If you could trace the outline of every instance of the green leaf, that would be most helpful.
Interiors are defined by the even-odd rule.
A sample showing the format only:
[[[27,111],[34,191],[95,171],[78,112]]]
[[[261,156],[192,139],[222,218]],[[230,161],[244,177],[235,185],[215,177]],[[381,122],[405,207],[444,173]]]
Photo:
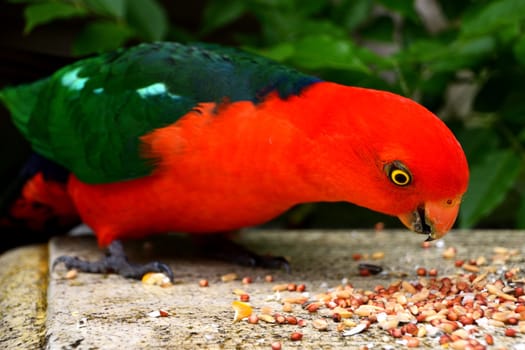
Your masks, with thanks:
[[[470,164],[478,164],[484,161],[486,153],[496,152],[500,144],[499,134],[492,128],[487,128],[477,127],[475,128],[464,128],[459,130],[456,135],[465,153]]]
[[[459,39],[451,43],[446,44],[433,40],[422,40],[414,42],[407,50],[399,54],[400,60],[405,63],[422,63],[428,65],[431,70],[438,72],[448,72],[455,71],[461,68],[471,67],[477,64],[484,58],[488,56],[494,52],[496,48],[496,42],[494,38],[490,36],[484,36],[470,39]]]
[[[236,20],[246,11],[245,0],[213,0],[207,2],[203,12],[203,27],[200,34],[206,34],[224,26]]]
[[[125,14],[126,8],[126,0],[84,0],[87,6],[94,11],[100,14],[107,15],[117,18],[123,18]]]
[[[521,159],[510,150],[497,150],[486,153],[482,162],[471,165],[471,174],[469,188],[464,198],[460,215],[460,227],[465,228],[473,227],[478,221],[492,212],[505,199],[506,195],[515,182],[523,166]]]
[[[294,45],[291,43],[282,43],[269,48],[261,49],[246,48],[247,50],[269,58],[278,62],[282,62],[292,57],[295,51]]]
[[[7,0],[7,2],[12,3],[40,3],[43,1],[41,0]]]
[[[513,50],[516,58],[519,63],[523,66],[525,66],[525,35],[522,35],[517,41],[514,46]]]
[[[464,18],[461,27],[461,37],[470,37],[494,33],[509,25],[513,25],[525,21],[525,0],[500,0],[490,2],[468,17]]]
[[[38,3],[26,6],[24,13],[26,22],[24,30],[25,33],[29,33],[35,27],[52,21],[58,19],[65,19],[75,17],[84,16],[88,13],[86,10],[68,3],[51,2],[49,3]]]
[[[394,24],[391,18],[386,16],[382,16],[377,18],[365,28],[362,31],[362,35],[366,37],[366,39],[377,41],[387,42],[391,43],[392,41],[394,29]]]
[[[340,22],[346,30],[350,31],[353,30],[364,23],[369,17],[374,3],[370,0],[344,0],[346,1],[334,2],[334,16],[338,22]]]
[[[313,35],[302,38],[295,43],[295,52],[292,58],[292,62],[296,65],[308,69],[314,69],[329,68],[354,70],[368,72],[368,68],[356,55],[357,51],[354,44],[347,40],[334,38],[326,35]]]
[[[128,28],[113,22],[105,21],[100,21],[98,22],[93,22],[88,24],[75,39],[72,50],[74,55],[79,56],[113,50],[123,46],[127,40],[133,36],[133,32]]]
[[[168,28],[168,23],[167,16],[163,8],[158,3],[156,0],[127,0],[127,5],[126,19],[128,23],[135,31],[138,36],[145,40],[152,41],[162,40],[166,35]]]
[[[303,19],[300,23],[297,32],[301,37],[315,35],[325,35],[340,39],[346,39],[348,36],[347,32],[340,27],[334,24],[333,22],[324,20],[313,20]]]
[[[471,68],[480,62],[485,57],[489,56],[496,48],[496,42],[494,38],[490,36],[485,36],[467,40],[458,40],[452,43],[444,53],[440,60],[433,62],[432,68],[437,71],[452,71],[467,67]]]
[[[525,126],[525,120],[523,117],[525,114],[525,105],[523,102],[523,96],[525,96],[525,90],[520,86],[515,88],[504,96],[504,102],[500,112],[503,117],[505,121],[511,122],[517,125]]]
[[[380,0],[379,2],[384,6],[400,14],[404,17],[409,19],[415,21],[419,20],[419,17],[414,7],[414,1],[409,1],[389,0]]]

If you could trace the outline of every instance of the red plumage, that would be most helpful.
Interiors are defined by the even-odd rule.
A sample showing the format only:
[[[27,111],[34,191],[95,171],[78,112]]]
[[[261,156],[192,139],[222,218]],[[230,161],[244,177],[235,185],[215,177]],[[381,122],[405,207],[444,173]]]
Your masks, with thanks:
[[[101,245],[106,245],[116,239],[142,237],[149,234],[171,231],[200,232],[220,232],[263,223],[298,203],[317,201],[348,201],[389,215],[406,216],[425,208],[425,203],[432,203],[433,212],[427,224],[434,226],[436,238],[442,235],[453,225],[461,197],[466,190],[468,181],[468,167],[461,147],[449,129],[434,115],[413,101],[387,92],[341,86],[333,83],[319,82],[307,87],[298,95],[283,99],[272,93],[260,104],[244,101],[218,104],[203,103],[173,124],[153,131],[142,137],[143,155],[156,163],[156,169],[152,175],[134,180],[105,184],[86,184],[73,177],[69,183],[69,192],[83,220],[94,229]],[[395,186],[384,168],[393,161],[399,161],[409,170],[412,180],[409,186]]]

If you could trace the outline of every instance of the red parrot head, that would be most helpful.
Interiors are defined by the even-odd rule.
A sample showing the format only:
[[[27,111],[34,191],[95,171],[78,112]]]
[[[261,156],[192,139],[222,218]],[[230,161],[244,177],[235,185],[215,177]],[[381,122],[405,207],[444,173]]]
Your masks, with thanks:
[[[451,229],[457,217],[462,197],[467,188],[469,173],[465,155],[459,143],[447,126],[435,115],[414,101],[388,92],[326,84],[321,90],[325,103],[322,111],[316,111],[324,116],[323,126],[317,129],[316,136],[331,144],[330,151],[325,151],[327,162],[322,163],[330,170],[327,181],[336,185],[331,188],[338,198],[380,212],[396,216],[411,230],[428,235],[429,240],[442,237]]]

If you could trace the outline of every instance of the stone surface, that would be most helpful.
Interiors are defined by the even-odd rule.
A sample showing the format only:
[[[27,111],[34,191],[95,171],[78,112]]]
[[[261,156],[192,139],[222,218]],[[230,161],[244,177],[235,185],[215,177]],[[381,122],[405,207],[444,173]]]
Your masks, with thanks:
[[[48,279],[48,252],[47,245],[38,245],[19,248],[0,255],[0,348],[7,349],[37,349],[42,347],[45,342],[46,294]]]
[[[240,289],[248,294],[255,313],[259,313],[264,306],[282,314],[282,302],[277,297],[301,296],[298,292],[283,291],[277,295],[271,290],[276,284],[305,283],[310,297],[341,284],[344,278],[356,288],[369,289],[379,284],[386,286],[397,280],[417,281],[416,267],[437,268],[440,277],[460,272],[452,260],[443,260],[442,253],[448,247],[456,247],[458,258],[469,260],[484,256],[490,261],[495,246],[517,249],[519,253],[506,268],[523,266],[525,250],[525,231],[455,231],[425,250],[420,246],[425,237],[403,231],[396,232],[336,231],[265,231],[244,233],[238,240],[256,252],[287,256],[292,263],[293,273],[243,267],[198,257],[190,240],[184,236],[164,236],[145,241],[127,242],[125,247],[130,259],[136,262],[158,260],[168,263],[174,269],[176,284],[169,287],[150,286],[113,275],[106,276],[80,273],[73,279],[67,279],[64,267],[60,265],[50,274],[45,335],[40,328],[26,327],[34,320],[42,320],[42,310],[32,315],[21,315],[20,310],[35,309],[37,297],[16,301],[20,294],[36,288],[44,270],[41,263],[26,264],[27,268],[12,268],[21,261],[11,261],[12,254],[32,260],[24,249],[11,251],[0,257],[0,277],[2,281],[2,316],[0,344],[1,348],[18,348],[10,345],[25,343],[28,336],[32,334],[31,344],[42,344],[49,349],[141,349],[162,348],[185,349],[270,349],[271,342],[280,341],[283,349],[359,349],[364,346],[376,349],[407,348],[376,326],[354,336],[343,337],[335,330],[336,324],[329,319],[327,332],[312,328],[312,320],[326,316],[324,312],[310,314],[299,305],[294,305],[292,314],[305,319],[309,323],[303,328],[293,325],[279,325],[260,321],[255,326],[245,321],[233,322],[234,312],[231,302],[240,298],[233,293]],[[63,253],[89,259],[96,259],[102,255],[93,237],[60,237],[50,243],[50,261]],[[503,329],[493,328],[484,330],[493,334],[498,348],[521,349],[525,346],[525,337],[520,333],[513,338],[503,336]],[[361,278],[352,254],[370,255],[366,261],[383,266],[384,273]],[[17,289],[7,289],[12,275],[27,274],[28,281],[20,282]],[[421,341],[421,348],[435,349],[439,347],[437,338],[424,337]],[[26,319],[9,326],[5,320],[14,314]],[[221,276],[234,272],[240,279],[223,283]],[[297,330],[304,334],[302,341],[290,341],[290,334]],[[384,252],[384,258],[377,260],[370,259],[374,252]],[[242,284],[240,278],[250,276],[254,281],[250,284]],[[168,317],[153,317],[161,309],[168,313]],[[199,287],[200,279],[209,280],[209,287]],[[273,275],[274,283],[264,281],[267,274]],[[19,307],[6,309],[5,304]],[[36,295],[46,292],[40,288]],[[40,259],[33,252],[33,259]]]

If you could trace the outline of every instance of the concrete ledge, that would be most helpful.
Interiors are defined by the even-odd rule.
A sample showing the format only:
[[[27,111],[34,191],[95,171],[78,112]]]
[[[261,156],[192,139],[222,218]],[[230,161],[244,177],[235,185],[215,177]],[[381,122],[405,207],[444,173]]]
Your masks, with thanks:
[[[4,349],[38,349],[43,347],[45,343],[45,326],[47,301],[46,296],[48,280],[48,252],[47,245],[38,245],[19,248],[12,250],[0,255],[0,347]]]
[[[272,287],[277,284],[304,283],[311,296],[338,285],[344,277],[356,288],[370,289],[379,284],[386,286],[404,276],[404,280],[417,281],[416,267],[437,268],[440,277],[464,272],[454,266],[454,260],[443,260],[442,253],[448,247],[456,247],[458,258],[469,260],[484,256],[490,261],[495,246],[519,250],[516,258],[507,262],[502,271],[522,266],[525,259],[525,231],[458,231],[450,233],[444,240],[424,250],[421,246],[424,237],[403,231],[387,231],[379,233],[363,231],[342,232],[332,231],[265,231],[247,232],[240,237],[240,242],[258,252],[289,256],[294,270],[290,274],[280,271],[247,268],[195,257],[190,240],[180,236],[161,236],[147,241],[127,242],[125,248],[132,261],[160,260],[169,264],[175,272],[177,283],[170,287],[149,286],[113,275],[104,276],[80,273],[73,279],[66,279],[63,267],[59,266],[51,275],[49,282],[45,335],[42,328],[44,313],[42,299],[45,294],[45,251],[42,247],[22,248],[7,253],[0,257],[0,268],[2,319],[0,326],[0,348],[92,349],[202,349],[269,349],[272,342],[281,341],[283,349],[358,349],[362,347],[390,349],[407,348],[378,327],[372,327],[367,331],[351,337],[342,337],[331,320],[327,331],[322,332],[310,326],[312,319],[327,316],[322,313],[311,314],[294,304],[293,314],[309,321],[308,327],[299,328],[295,325],[280,325],[262,322],[253,325],[243,321],[232,323],[234,312],[230,303],[240,298],[233,293],[240,288],[250,295],[250,302],[258,313],[262,307],[270,307],[276,312],[282,312],[282,302],[276,299]],[[50,242],[50,260],[65,254],[94,260],[102,255],[93,237],[59,237]],[[367,261],[383,266],[385,273],[361,278],[352,254],[370,254],[383,251],[384,259]],[[503,336],[503,329],[482,330],[493,334],[498,349],[524,349],[525,337],[520,332],[514,338]],[[440,347],[437,338],[424,337],[419,348],[433,349]],[[235,272],[240,278],[230,282],[221,282],[221,276]],[[303,341],[290,341],[290,333],[297,330],[304,334]],[[34,276],[28,280],[12,283],[16,275]],[[167,311],[168,317],[153,317],[159,309]],[[249,275],[254,281],[243,285],[239,279]],[[208,279],[210,286],[204,288],[199,286],[199,279]],[[266,274],[272,274],[275,283],[265,282]],[[301,294],[284,291],[281,297]],[[32,262],[21,265],[26,258]]]

